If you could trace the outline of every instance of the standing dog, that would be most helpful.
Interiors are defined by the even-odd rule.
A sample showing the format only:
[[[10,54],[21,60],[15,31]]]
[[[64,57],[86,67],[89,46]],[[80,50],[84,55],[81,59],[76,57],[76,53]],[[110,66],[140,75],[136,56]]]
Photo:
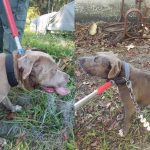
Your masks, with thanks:
[[[135,111],[135,107],[132,101],[130,96],[129,91],[126,85],[126,81],[125,79],[127,75],[128,77],[128,81],[129,79],[132,83],[133,92],[135,96],[137,103],[140,104],[146,105],[150,104],[150,72],[144,71],[136,68],[120,60],[116,55],[111,52],[101,52],[94,56],[85,57],[81,57],[79,60],[81,66],[85,72],[91,75],[97,76],[108,80],[114,80],[116,83],[118,87],[122,102],[123,102],[124,108],[124,116],[123,129],[123,133],[125,136],[128,132],[130,127],[130,122],[131,118]]]

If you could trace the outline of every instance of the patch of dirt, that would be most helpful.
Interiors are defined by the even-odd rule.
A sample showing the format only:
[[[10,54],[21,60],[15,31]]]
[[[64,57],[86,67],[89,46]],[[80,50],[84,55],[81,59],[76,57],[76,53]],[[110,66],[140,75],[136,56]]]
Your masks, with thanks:
[[[113,87],[109,89],[102,95],[95,98],[89,103],[76,112],[76,116],[75,135],[77,145],[79,150],[115,150],[122,149],[120,150],[129,149],[145,149],[150,147],[150,134],[143,130],[137,119],[133,120],[131,129],[129,134],[124,138],[120,138],[117,131],[121,128],[122,114],[122,109],[123,109],[120,97],[118,92],[117,87],[113,86]],[[96,35],[92,36],[88,34],[88,30],[91,24],[77,24],[76,27],[76,59],[82,56],[95,54],[96,52],[105,51],[112,51],[117,54],[120,59],[130,63],[134,66],[141,69],[150,71],[150,40],[142,39],[136,39],[132,40],[126,39],[121,42],[123,43],[117,43],[112,46],[106,37],[106,34],[101,31],[101,25],[98,25],[98,31]],[[106,82],[98,77],[89,76],[83,72],[78,65],[75,72],[76,76],[76,101],[77,101],[89,94],[95,89],[99,86]],[[146,112],[146,115],[149,121],[150,119],[150,111],[148,115],[148,109],[144,108],[144,112]],[[127,49],[131,43],[134,46],[128,50]]]

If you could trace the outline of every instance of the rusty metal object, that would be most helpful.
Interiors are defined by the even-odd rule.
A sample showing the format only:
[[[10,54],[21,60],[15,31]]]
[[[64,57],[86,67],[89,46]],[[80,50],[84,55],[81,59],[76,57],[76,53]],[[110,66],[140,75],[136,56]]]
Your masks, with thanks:
[[[125,4],[125,0],[122,0],[121,6],[120,17],[118,21],[119,21],[119,23],[108,25],[110,26],[106,26],[104,30],[111,33],[114,32],[119,32],[123,31],[124,33],[124,37],[126,36],[130,38],[142,38],[143,36],[145,26],[148,27],[150,27],[150,23],[148,21],[149,18],[147,17],[148,15],[149,10],[150,12],[150,7],[147,7],[145,1],[143,0],[135,0],[135,3],[137,8],[133,8],[129,9],[125,14],[124,6]],[[144,4],[144,10],[140,10],[142,9],[142,1]],[[132,22],[131,16],[134,16]],[[124,24],[123,26],[121,25]]]
[[[124,20],[124,0],[122,0],[121,7],[121,11],[120,9],[121,15],[118,21],[121,22]]]
[[[135,5],[136,3],[137,8],[132,8],[127,11],[125,15],[124,12],[124,0],[122,0],[121,10],[120,14],[121,12],[121,19],[123,15],[124,19],[124,35],[129,37],[132,38],[141,38],[143,37],[144,29],[145,26],[150,27],[150,23],[147,22],[148,18],[147,15],[148,17],[148,12],[150,9],[149,7],[147,7],[145,0],[135,0]],[[138,21],[133,26],[133,23],[129,21],[129,16],[134,13],[135,14]],[[142,10],[141,12],[142,6],[141,8],[143,2],[144,4],[144,12],[142,15]],[[134,30],[134,32],[130,32],[132,31]]]
[[[145,26],[150,27],[150,24],[147,20],[150,18],[148,16],[150,12],[150,6],[149,8],[144,0],[144,5],[145,9],[143,13],[144,18],[143,16],[144,20]]]
[[[148,17],[150,9],[150,7],[147,7],[145,1],[141,0],[135,0],[135,1],[137,8],[133,8],[129,9],[125,14],[124,7],[124,0],[122,0],[121,9],[121,15],[118,21],[118,22],[107,25],[106,24],[103,28],[103,31],[109,33],[109,40],[111,44],[111,45],[115,45],[119,42],[123,41],[123,40],[126,36],[128,39],[143,38],[150,38],[150,36],[144,36],[145,34],[145,27],[150,28],[150,24],[148,21],[150,18]],[[142,2],[144,2],[144,10],[141,10],[142,6]]]
[[[136,5],[139,4],[138,7],[139,10],[141,10],[141,3],[144,1],[142,0],[135,0]]]
[[[103,30],[106,32],[111,32],[109,33],[118,32],[124,32],[124,23],[122,22],[117,23],[119,22],[115,23],[113,23],[106,26],[105,26]]]
[[[138,5],[137,8],[132,8],[128,10],[124,16],[124,35],[131,38],[142,38],[144,32],[144,28],[143,26],[145,25],[144,21],[144,17],[142,13],[141,12],[141,7],[143,0],[135,0],[135,4]],[[134,15],[134,19],[136,19],[136,21],[134,22],[129,20],[129,18],[133,15]],[[123,0],[122,1],[123,3]]]
[[[144,32],[144,21],[143,16],[140,10],[136,8],[131,8],[133,9],[128,10],[125,16],[124,25],[124,35],[125,35],[132,38],[141,38]],[[136,19],[136,22],[135,20],[133,21],[128,20],[131,19],[129,18]]]

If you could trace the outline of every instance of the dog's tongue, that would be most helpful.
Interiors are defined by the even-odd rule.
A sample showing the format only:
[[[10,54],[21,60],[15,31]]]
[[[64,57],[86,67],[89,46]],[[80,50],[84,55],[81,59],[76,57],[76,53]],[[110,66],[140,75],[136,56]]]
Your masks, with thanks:
[[[43,87],[44,91],[46,91],[48,93],[54,93],[55,92],[54,88],[48,87]]]
[[[63,87],[51,88],[53,87],[43,87],[43,88],[46,92],[51,93],[57,92],[59,95],[64,96],[68,94],[69,94],[69,90],[67,88]]]
[[[55,88],[56,91],[59,95],[64,96],[68,94],[69,94],[69,90],[67,88],[63,87],[59,87]]]

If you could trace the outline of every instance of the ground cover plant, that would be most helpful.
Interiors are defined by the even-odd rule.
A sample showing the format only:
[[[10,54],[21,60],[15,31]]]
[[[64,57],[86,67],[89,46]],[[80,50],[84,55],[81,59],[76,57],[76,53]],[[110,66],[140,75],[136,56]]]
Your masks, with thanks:
[[[120,137],[118,133],[121,124],[122,118],[123,107],[119,95],[117,87],[113,86],[101,95],[95,98],[89,103],[77,112],[76,118],[76,122],[74,130],[77,146],[79,150],[150,150],[150,135],[142,126],[137,118],[133,118],[132,122],[132,126],[129,133],[126,137]],[[112,51],[118,55],[120,59],[126,61],[138,68],[150,71],[150,39],[125,39],[120,43],[116,43],[116,45],[111,45],[110,41],[109,36],[101,31],[101,24],[98,24],[98,28],[97,33],[93,36],[89,34],[89,27],[91,26],[91,22],[86,24],[76,24],[76,42],[75,40],[76,47],[75,56],[77,60],[80,56],[92,55],[101,51]],[[89,94],[99,86],[106,82],[98,77],[92,77],[87,75],[77,66],[75,71],[76,77],[76,99],[77,101]],[[145,107],[141,109],[149,122],[150,120],[150,114],[149,107]]]
[[[6,150],[43,150],[66,149],[75,149],[74,143],[73,126],[73,113],[72,109],[74,98],[74,93],[75,89],[74,82],[74,67],[73,63],[74,43],[74,38],[73,33],[64,33],[54,34],[48,33],[45,35],[39,35],[30,32],[27,26],[23,39],[23,47],[27,49],[33,48],[38,50],[43,51],[53,56],[55,60],[59,63],[60,68],[70,75],[70,80],[67,87],[71,90],[70,94],[64,97],[59,96],[55,94],[48,94],[38,90],[29,91],[18,88],[11,89],[9,96],[13,103],[19,104],[23,106],[23,111],[16,113],[11,113],[1,106],[0,114],[1,118],[0,122],[1,126],[0,133],[1,136],[7,139],[7,145],[3,148]],[[64,108],[59,110],[57,104],[58,100],[62,102]]]

